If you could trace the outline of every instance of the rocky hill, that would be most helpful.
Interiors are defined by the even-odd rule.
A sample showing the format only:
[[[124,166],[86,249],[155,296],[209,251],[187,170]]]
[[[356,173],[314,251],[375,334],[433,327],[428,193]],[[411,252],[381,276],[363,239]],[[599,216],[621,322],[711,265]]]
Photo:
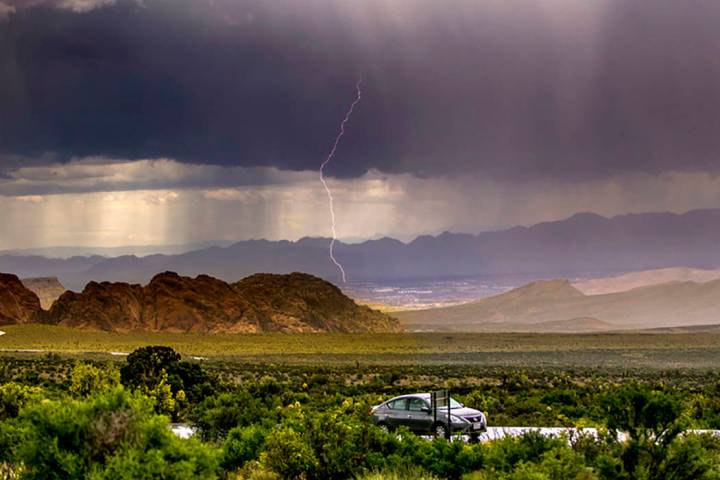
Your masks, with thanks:
[[[44,313],[37,295],[25,287],[16,275],[0,273],[0,325],[30,323],[43,321],[44,317]]]
[[[672,282],[633,289],[627,291],[600,295],[586,295],[575,288],[565,279],[535,282],[503,294],[477,301],[455,306],[418,311],[398,312],[394,313],[409,330],[506,331],[550,331],[587,332],[596,331],[687,327],[720,324],[720,279],[704,283],[688,282]]]
[[[66,292],[53,305],[48,314],[49,323],[71,327],[112,331],[224,332],[377,332],[398,331],[400,327],[396,320],[384,314],[356,304],[333,285],[312,276],[297,273],[288,275],[254,275],[235,284],[230,284],[203,274],[195,278],[184,277],[171,272],[166,272],[155,276],[146,287],[124,283],[90,282],[82,293]]]
[[[255,304],[263,314],[261,317],[263,330],[296,329],[304,332],[308,328],[318,331],[347,332],[380,331],[399,331],[399,325],[396,320],[383,313],[366,306],[358,305],[333,284],[308,274],[294,273],[289,275],[267,274],[255,274],[232,285],[244,298],[255,299]]]
[[[38,296],[43,309],[48,310],[52,305],[66,290],[64,286],[60,282],[57,277],[42,277],[40,278],[25,278],[21,280],[24,286],[33,292]]]

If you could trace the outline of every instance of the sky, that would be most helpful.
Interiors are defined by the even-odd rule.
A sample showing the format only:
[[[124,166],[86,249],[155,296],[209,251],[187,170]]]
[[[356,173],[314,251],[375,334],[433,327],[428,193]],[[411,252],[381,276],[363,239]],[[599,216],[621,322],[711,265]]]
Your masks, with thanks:
[[[0,1],[0,249],[66,245],[108,246],[176,244],[206,240],[285,239],[330,235],[328,204],[318,174],[361,78],[363,94],[332,162],[324,170],[336,200],[338,236],[349,241],[390,235],[407,241],[418,235],[446,231],[478,232],[563,218],[584,210],[602,214],[720,208],[720,4],[715,0],[543,0],[17,0]]]

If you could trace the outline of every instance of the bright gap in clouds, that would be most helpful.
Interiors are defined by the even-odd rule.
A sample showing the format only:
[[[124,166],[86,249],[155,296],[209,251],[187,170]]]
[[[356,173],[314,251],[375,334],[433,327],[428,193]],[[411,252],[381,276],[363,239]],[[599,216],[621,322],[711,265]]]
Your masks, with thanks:
[[[63,246],[173,245],[210,240],[239,240],[257,238],[296,240],[304,236],[325,236],[327,231],[326,205],[325,193],[317,182],[316,171],[292,172],[269,168],[226,167],[183,164],[166,159],[130,162],[102,159],[87,159],[64,164],[19,168],[0,176],[0,223],[3,227],[0,249]],[[672,172],[658,175],[636,174],[584,182],[541,181],[506,183],[471,177],[420,178],[409,175],[388,175],[372,171],[357,179],[329,179],[336,196],[339,238],[356,240],[388,236],[407,241],[420,234],[435,234],[446,230],[471,233],[564,218],[578,212],[590,211],[608,216],[632,212],[664,211],[681,212],[697,208],[712,208],[720,205],[720,175],[700,172]]]

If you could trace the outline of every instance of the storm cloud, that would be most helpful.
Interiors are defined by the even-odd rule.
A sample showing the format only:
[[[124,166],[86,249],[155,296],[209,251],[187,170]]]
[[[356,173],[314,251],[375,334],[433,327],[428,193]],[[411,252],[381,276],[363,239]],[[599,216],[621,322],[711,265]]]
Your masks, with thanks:
[[[329,174],[344,178],[360,177],[370,170],[432,178],[470,173],[506,182],[545,179],[582,181],[636,173],[660,174],[669,171],[718,171],[720,144],[720,3],[713,0],[639,2],[623,0],[476,1],[392,0],[308,0],[118,1],[77,0],[23,2],[4,0],[5,20],[0,23],[0,149],[8,158],[51,158],[60,163],[87,156],[131,159],[170,158],[182,163],[303,170],[316,170],[353,95],[355,81],[362,76],[365,93]]]

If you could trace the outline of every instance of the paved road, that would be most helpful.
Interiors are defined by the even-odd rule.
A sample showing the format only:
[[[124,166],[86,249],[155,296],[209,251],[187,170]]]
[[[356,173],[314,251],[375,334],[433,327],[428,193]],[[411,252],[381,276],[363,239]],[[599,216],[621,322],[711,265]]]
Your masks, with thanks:
[[[599,434],[597,428],[582,428],[578,429],[574,428],[550,427],[488,427],[488,429],[480,438],[481,441],[488,441],[497,440],[508,436],[517,437],[524,435],[530,432],[537,432],[544,436],[551,437],[556,437],[565,436],[570,440],[583,436],[589,436],[597,438]],[[695,429],[686,431],[689,434],[708,434],[720,437],[720,430],[712,430]],[[625,441],[626,436],[623,432],[618,433],[619,441]]]
[[[585,428],[581,429],[552,427],[488,427],[488,431],[480,436],[480,441],[485,442],[501,439],[508,436],[517,437],[524,435],[530,432],[537,432],[544,436],[553,437],[557,437],[565,435],[570,439],[583,435],[598,437],[598,430],[594,428]],[[179,438],[189,438],[193,436],[197,433],[197,429],[191,425],[185,424],[171,424],[170,428]],[[703,434],[709,434],[720,437],[720,430],[689,430],[688,433]],[[619,440],[624,441],[625,435],[620,433]],[[469,436],[462,436],[462,440],[469,441]],[[431,435],[424,438],[432,439]]]

